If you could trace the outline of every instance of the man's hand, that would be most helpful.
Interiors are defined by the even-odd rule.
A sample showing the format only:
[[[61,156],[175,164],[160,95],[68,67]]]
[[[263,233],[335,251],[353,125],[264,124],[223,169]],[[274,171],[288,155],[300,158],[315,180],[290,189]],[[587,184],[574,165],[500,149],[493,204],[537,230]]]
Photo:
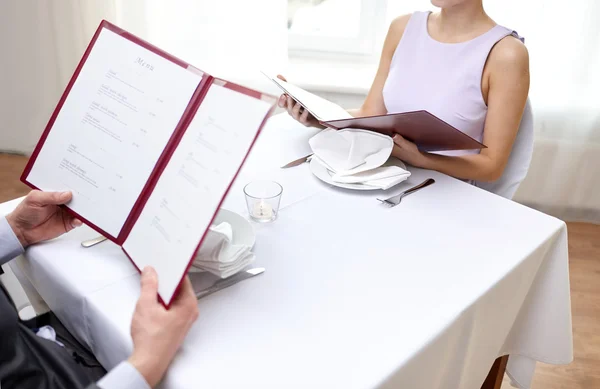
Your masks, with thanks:
[[[69,192],[43,192],[35,190],[30,192],[11,214],[5,217],[24,248],[32,244],[55,238],[81,225],[82,223],[68,214],[64,209],[58,206],[68,203],[71,199],[73,195]]]
[[[142,375],[151,387],[156,386],[161,380],[192,325],[199,315],[196,298],[190,280],[186,277],[178,294],[168,311],[157,301],[158,279],[155,270],[151,267],[145,267],[142,273],[141,280],[141,294],[134,313],[131,326],[131,333],[134,345],[134,349],[129,361]]]

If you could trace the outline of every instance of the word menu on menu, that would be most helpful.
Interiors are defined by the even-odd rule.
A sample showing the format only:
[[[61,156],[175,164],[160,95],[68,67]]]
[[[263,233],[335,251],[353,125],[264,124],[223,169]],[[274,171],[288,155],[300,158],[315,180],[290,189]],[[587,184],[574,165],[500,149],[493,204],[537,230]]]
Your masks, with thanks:
[[[102,21],[55,110],[21,178],[28,186],[45,191],[72,191],[73,199],[66,207],[78,218],[120,246],[139,270],[149,265],[155,268],[159,277],[159,296],[165,306],[169,306],[228,190],[274,106],[274,98],[212,76],[195,68],[108,22]]]

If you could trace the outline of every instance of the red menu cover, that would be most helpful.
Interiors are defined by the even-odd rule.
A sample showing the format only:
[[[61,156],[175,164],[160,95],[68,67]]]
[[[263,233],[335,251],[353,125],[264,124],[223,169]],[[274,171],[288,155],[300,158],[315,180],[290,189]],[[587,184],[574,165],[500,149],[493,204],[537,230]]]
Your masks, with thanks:
[[[102,21],[74,73],[48,123],[21,177],[23,182],[33,188],[43,190],[71,190],[74,198],[66,207],[70,213],[121,247],[138,270],[149,265],[156,269],[159,277],[159,298],[168,309],[222,202],[274,107],[274,98],[221,79],[215,78],[106,21]]]
[[[438,151],[472,149],[479,149],[486,148],[486,146],[459,130],[428,112],[421,110],[410,112],[390,114],[378,116],[360,117],[323,122],[324,125],[338,129],[350,128],[365,129],[392,136],[399,134],[416,144],[421,151]]]
[[[312,114],[322,125],[337,129],[352,128],[368,130],[391,136],[398,134],[415,143],[421,151],[439,151],[487,148],[486,146],[431,113],[424,110],[365,117],[353,117],[343,108],[329,101],[304,90],[297,86],[277,78],[264,74],[284,92]]]

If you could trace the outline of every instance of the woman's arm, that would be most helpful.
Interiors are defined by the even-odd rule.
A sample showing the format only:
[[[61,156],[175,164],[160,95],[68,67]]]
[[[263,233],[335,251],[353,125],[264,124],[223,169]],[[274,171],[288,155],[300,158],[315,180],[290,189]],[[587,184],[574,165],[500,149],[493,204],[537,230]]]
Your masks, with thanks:
[[[410,14],[397,17],[390,25],[384,44],[377,73],[375,77],[369,92],[362,106],[357,109],[353,109],[348,111],[351,115],[356,117],[365,116],[383,115],[387,113],[383,98],[383,88],[388,76],[392,59],[403,34],[406,26],[411,15]]]
[[[488,109],[484,130],[483,143],[488,147],[481,150],[481,154],[455,157],[419,152],[414,144],[398,136],[394,138],[397,145],[394,150],[393,155],[415,166],[438,171],[457,178],[481,181],[495,181],[501,177],[511,152],[513,144],[517,134],[529,91],[530,78],[529,71],[529,58],[527,49],[520,41],[513,37],[509,37],[502,40],[492,49],[486,66],[489,70]]]
[[[369,116],[385,114],[387,113],[383,100],[383,87],[387,78],[392,58],[406,26],[411,15],[406,15],[396,18],[391,24],[383,48],[377,73],[369,92],[361,108],[349,110],[348,112],[353,116]],[[279,99],[278,103],[279,107],[287,109],[288,113],[296,120],[306,126],[318,127],[323,128],[323,126],[306,110],[289,96],[282,94]],[[286,80],[283,76],[279,75],[279,79]]]

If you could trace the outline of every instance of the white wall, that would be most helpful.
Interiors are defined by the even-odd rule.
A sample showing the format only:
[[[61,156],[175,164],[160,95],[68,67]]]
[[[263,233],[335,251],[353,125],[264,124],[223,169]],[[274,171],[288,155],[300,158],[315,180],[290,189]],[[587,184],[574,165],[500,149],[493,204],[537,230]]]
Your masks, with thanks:
[[[0,1],[0,46],[2,50],[2,61],[0,67],[0,84],[2,88],[0,95],[0,150],[26,153],[32,150],[45,126],[94,30],[88,22],[91,14],[107,17],[111,15],[112,9],[102,2],[95,2],[83,9],[79,6],[79,2],[53,2],[25,0],[21,1]]]
[[[58,100],[64,80],[57,76],[58,71],[55,65],[56,57],[53,46],[47,36],[53,33],[49,27],[49,22],[41,17],[39,8],[32,2],[0,1],[0,46],[3,52],[2,68],[0,72],[0,84],[3,90],[0,96],[0,115],[2,128],[0,132],[0,150],[21,151],[29,150],[35,143],[52,109],[51,102]],[[29,19],[32,23],[21,23]]]

